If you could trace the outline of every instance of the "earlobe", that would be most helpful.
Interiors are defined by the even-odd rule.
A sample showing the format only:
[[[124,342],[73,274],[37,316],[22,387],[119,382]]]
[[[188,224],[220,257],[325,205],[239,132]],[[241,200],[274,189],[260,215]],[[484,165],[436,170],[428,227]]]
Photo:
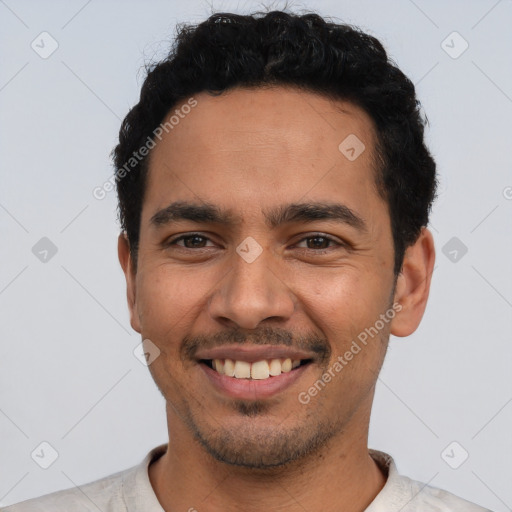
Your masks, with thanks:
[[[118,255],[119,261],[125,275],[127,290],[127,299],[130,316],[130,324],[134,330],[140,333],[141,331],[138,313],[136,305],[136,275],[133,268],[129,242],[126,233],[122,232],[118,238]]]
[[[394,302],[400,304],[402,308],[391,323],[391,334],[401,337],[410,335],[416,330],[424,314],[429,294],[435,259],[435,251],[433,238],[431,233],[427,228],[423,228],[417,240],[413,245],[408,247],[405,253],[402,270],[397,279]]]

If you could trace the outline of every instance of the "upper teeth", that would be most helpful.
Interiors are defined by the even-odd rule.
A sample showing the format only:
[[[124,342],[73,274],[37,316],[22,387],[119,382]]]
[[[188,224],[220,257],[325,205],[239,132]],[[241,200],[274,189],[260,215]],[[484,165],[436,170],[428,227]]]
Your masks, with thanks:
[[[255,379],[260,380],[269,378],[271,376],[278,376],[283,372],[288,372],[300,365],[300,360],[294,360],[287,358],[285,359],[279,359],[263,360],[251,363],[244,361],[236,361],[229,359],[222,360],[220,359],[213,359],[212,364],[214,370],[221,374],[231,377],[239,378]]]

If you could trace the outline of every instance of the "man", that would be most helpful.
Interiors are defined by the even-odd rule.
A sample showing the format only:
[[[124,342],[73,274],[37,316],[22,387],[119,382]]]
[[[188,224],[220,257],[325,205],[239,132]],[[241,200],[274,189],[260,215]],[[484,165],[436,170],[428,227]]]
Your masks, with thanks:
[[[479,511],[485,510],[449,493],[400,476],[390,455],[367,448],[368,429],[375,386],[391,334],[408,337],[419,325],[426,306],[435,256],[432,236],[426,227],[436,187],[435,164],[424,143],[422,119],[412,83],[390,62],[379,41],[349,26],[330,23],[313,14],[300,16],[276,11],[265,15],[241,16],[218,13],[196,27],[183,27],[169,57],[151,69],[142,88],[140,101],[125,118],[114,154],[121,226],[117,253],[126,277],[131,326],[141,335],[151,373],[167,404],[169,443],[153,449],[140,465],[91,483],[8,507],[7,511],[252,511],[342,511],[346,512]]]

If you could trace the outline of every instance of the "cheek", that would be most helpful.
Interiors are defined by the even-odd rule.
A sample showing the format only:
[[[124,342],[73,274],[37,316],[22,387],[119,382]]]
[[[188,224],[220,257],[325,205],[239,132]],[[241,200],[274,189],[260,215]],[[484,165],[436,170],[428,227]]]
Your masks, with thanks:
[[[141,326],[141,332],[143,339],[150,339],[160,350],[159,356],[148,366],[154,380],[164,396],[182,397],[190,395],[190,387],[187,383],[191,377],[184,369],[179,354],[180,343],[185,335],[194,331],[194,326],[200,313],[204,308],[208,289],[212,289],[204,274],[199,275],[198,271],[189,274],[185,271],[172,268],[168,265],[159,265],[140,273],[137,285],[137,305]],[[194,392],[192,397],[197,401],[201,397],[196,397]]]
[[[204,305],[209,287],[209,282],[203,273],[194,272],[189,274],[185,271],[178,271],[167,266],[163,265],[144,272],[140,277],[137,284],[137,306],[143,335],[149,338],[153,337],[162,345],[168,344],[171,339],[178,338],[190,324]]]
[[[308,276],[296,281],[295,286],[301,304],[308,318],[318,326],[329,340],[333,349],[333,354],[344,352],[353,339],[357,339],[358,335],[375,324],[381,314],[385,312],[388,305],[387,299],[390,292],[389,284],[377,276],[371,275],[366,279],[359,269],[353,268],[337,269],[333,272],[316,272],[316,276]]]

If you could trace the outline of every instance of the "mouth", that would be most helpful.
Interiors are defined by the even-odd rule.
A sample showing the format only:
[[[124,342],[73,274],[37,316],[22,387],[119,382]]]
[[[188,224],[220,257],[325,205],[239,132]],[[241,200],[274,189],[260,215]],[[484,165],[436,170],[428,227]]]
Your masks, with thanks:
[[[236,379],[263,380],[272,379],[280,376],[284,373],[288,373],[311,363],[313,359],[301,359],[281,358],[264,359],[253,362],[249,362],[244,360],[222,359],[200,359],[199,363],[206,366],[220,375],[230,378]]]
[[[196,354],[196,363],[207,383],[217,393],[224,397],[248,400],[260,400],[269,398],[282,393],[309,372],[315,363],[315,354],[282,346],[232,346],[226,346],[200,351]],[[305,383],[300,387],[307,388]]]

